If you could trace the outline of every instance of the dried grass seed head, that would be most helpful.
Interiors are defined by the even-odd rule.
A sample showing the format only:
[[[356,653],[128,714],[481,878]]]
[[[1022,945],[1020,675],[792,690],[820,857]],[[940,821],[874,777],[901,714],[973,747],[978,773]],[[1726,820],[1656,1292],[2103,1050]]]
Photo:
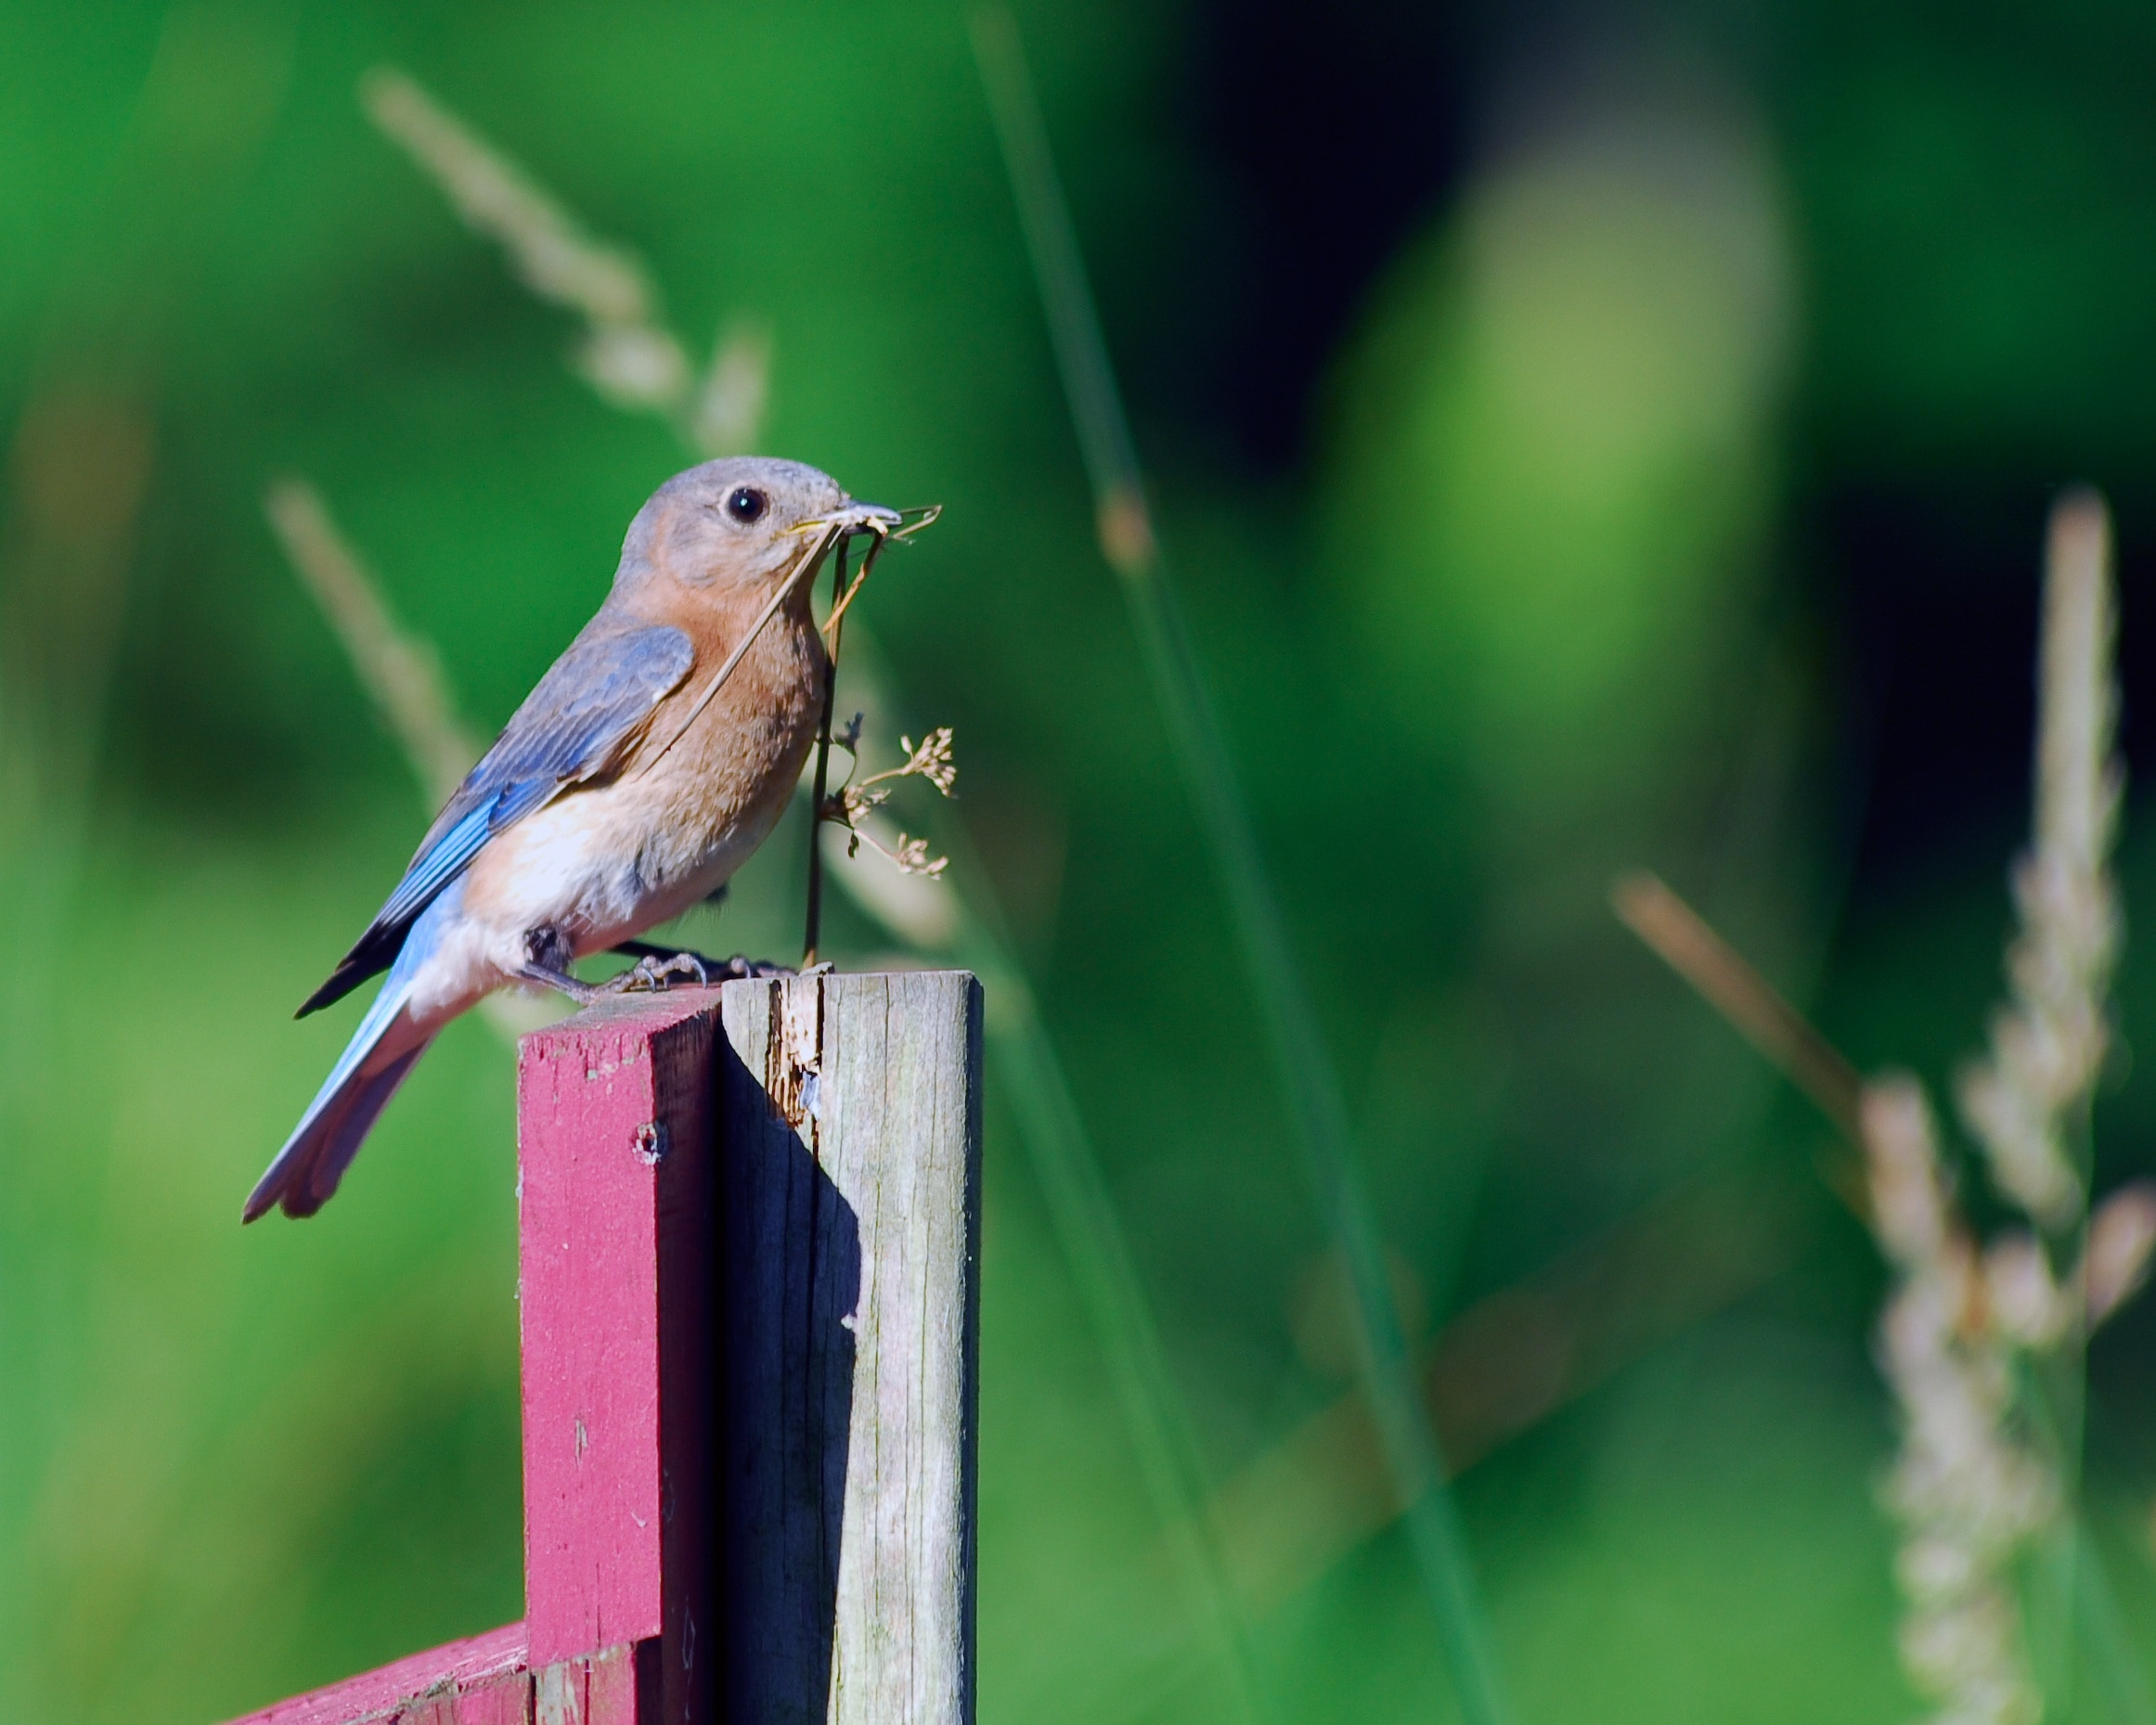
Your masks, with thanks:
[[[2156,1251],[2156,1183],[2139,1181],[2115,1191],[2098,1206],[2091,1220],[2081,1272],[2082,1290],[2091,1327],[2103,1322],[2137,1291],[2149,1276],[2152,1251]]]
[[[2100,1071],[2110,1040],[2104,1004],[2121,941],[2121,920],[2108,862],[2116,836],[2123,771],[2115,752],[2115,617],[2108,514],[2095,493],[2076,490],[2061,498],[2053,512],[2046,552],[2033,844],[2013,875],[2020,930],[2008,953],[2009,1001],[1995,1018],[1988,1058],[1965,1071],[1957,1088],[1965,1120],[1985,1152],[1995,1185],[2054,1235],[2063,1234],[2083,1214],[2088,1196],[2068,1135]]]

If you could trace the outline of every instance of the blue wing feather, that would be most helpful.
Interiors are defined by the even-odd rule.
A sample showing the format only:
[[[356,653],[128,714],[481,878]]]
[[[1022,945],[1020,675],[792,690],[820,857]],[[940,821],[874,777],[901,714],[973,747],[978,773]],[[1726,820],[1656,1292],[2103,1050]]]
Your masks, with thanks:
[[[374,924],[408,924],[442,889],[468,866],[491,833],[490,817],[498,798],[491,798],[473,808],[417,857],[392,895],[378,913]]]
[[[605,776],[662,701],[686,679],[695,656],[688,635],[673,627],[640,625],[612,617],[603,609],[544,676],[434,820],[398,886],[331,976],[300,1010],[303,1016],[330,1003],[393,962],[412,923],[441,891],[462,874],[488,840],[574,785]]]

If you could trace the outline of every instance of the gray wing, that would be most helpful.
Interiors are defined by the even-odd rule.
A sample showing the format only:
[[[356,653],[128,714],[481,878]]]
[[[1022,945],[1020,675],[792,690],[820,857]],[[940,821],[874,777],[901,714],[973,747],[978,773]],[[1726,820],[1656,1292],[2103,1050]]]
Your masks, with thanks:
[[[684,681],[694,661],[690,637],[677,628],[619,623],[601,612],[550,668],[434,820],[398,886],[335,972],[301,1009],[301,1016],[331,1003],[393,962],[412,923],[439,893],[462,873],[487,840],[574,785],[605,775],[664,699]]]

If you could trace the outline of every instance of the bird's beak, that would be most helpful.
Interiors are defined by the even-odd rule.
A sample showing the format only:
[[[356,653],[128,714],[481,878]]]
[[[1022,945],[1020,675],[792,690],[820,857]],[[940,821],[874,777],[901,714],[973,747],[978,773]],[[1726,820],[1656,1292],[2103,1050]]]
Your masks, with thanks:
[[[787,534],[813,535],[808,547],[785,579],[787,587],[814,574],[827,550],[856,535],[871,535],[876,543],[870,548],[860,574],[864,577],[885,545],[904,541],[934,522],[941,513],[941,504],[901,510],[849,499],[838,508],[784,530]]]
[[[835,537],[870,534],[882,537],[899,526],[903,519],[900,512],[884,507],[850,500],[823,517],[800,523],[794,531],[826,533]]]
[[[787,588],[813,576],[830,547],[858,534],[873,534],[880,542],[889,537],[904,520],[900,512],[880,506],[849,501],[821,517],[807,519],[783,531],[786,536],[801,536],[808,541],[806,551],[788,572],[784,584]]]

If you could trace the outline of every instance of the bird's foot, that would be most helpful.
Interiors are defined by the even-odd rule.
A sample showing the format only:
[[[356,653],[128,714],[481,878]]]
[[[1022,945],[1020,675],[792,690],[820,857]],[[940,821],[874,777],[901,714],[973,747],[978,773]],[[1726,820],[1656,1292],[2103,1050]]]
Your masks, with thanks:
[[[518,980],[564,995],[579,1006],[588,1006],[605,997],[606,990],[583,982],[572,973],[569,967],[574,961],[574,948],[559,930],[544,927],[528,931],[524,937],[526,961],[512,973]]]
[[[537,930],[526,937],[527,962],[514,972],[518,980],[562,994],[582,1007],[627,993],[662,991],[678,981],[704,985],[732,980],[795,975],[793,968],[740,955],[720,960],[691,950],[675,950],[636,940],[620,943],[611,949],[638,959],[632,967],[601,984],[583,983],[568,970],[574,957],[567,942],[552,930]]]
[[[557,971],[533,961],[520,967],[512,973],[517,980],[563,995],[580,1006],[588,1006],[606,997],[608,989],[586,984],[564,971]]]
[[[797,973],[790,967],[737,954],[723,959],[686,949],[677,950],[633,939],[616,944],[611,950],[639,959],[639,964],[623,976],[634,976],[647,965],[657,964],[661,971],[694,976],[700,986],[730,980],[788,976]],[[640,985],[615,980],[624,987]]]
[[[765,979],[794,976],[800,973],[796,968],[773,961],[749,959],[737,953],[726,962],[730,966],[727,975],[731,979]]]
[[[684,951],[663,957],[650,954],[640,957],[632,967],[600,985],[599,993],[608,995],[665,989],[674,978],[691,979],[701,986],[709,982],[709,968],[699,955]]]

